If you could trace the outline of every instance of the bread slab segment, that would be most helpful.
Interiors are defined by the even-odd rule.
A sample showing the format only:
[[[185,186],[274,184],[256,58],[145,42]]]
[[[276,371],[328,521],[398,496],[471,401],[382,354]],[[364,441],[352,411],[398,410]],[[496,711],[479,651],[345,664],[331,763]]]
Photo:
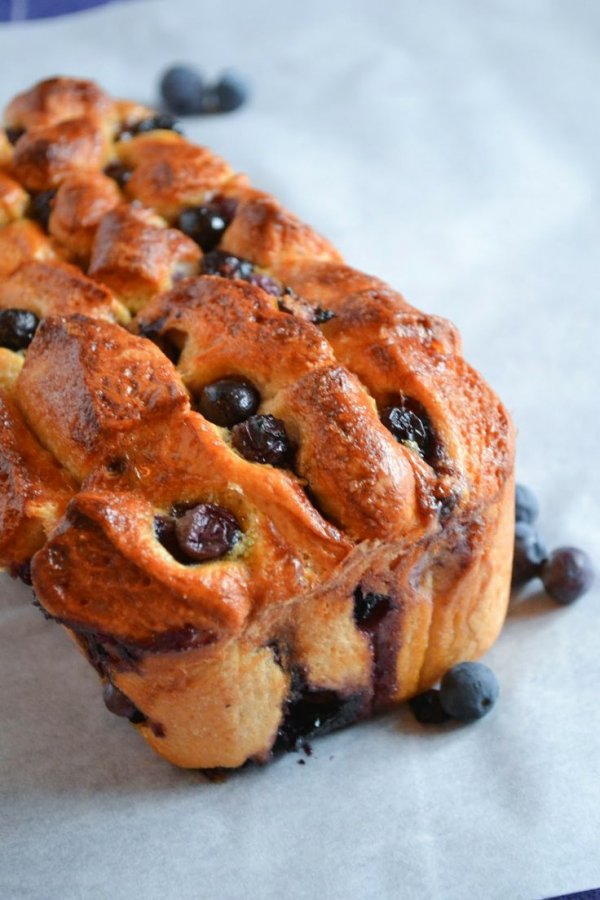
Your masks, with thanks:
[[[180,767],[214,768],[263,762],[314,733],[354,722],[430,687],[455,663],[483,655],[502,628],[509,596],[514,524],[514,433],[509,417],[495,394],[464,360],[456,328],[439,317],[422,314],[382,281],[348,267],[332,245],[204,147],[196,147],[174,131],[152,128],[152,111],[133,103],[113,100],[90,82],[56,77],[27,90],[8,105],[0,141],[0,310],[30,311],[40,321],[32,341],[0,348],[0,565],[30,579],[41,607],[66,628],[127,716],[156,752]],[[280,421],[294,448],[293,463],[280,467],[251,461],[234,448],[231,430],[209,422],[198,409],[203,387],[225,376],[251,381],[261,397],[258,413]],[[206,562],[187,565],[158,540],[157,520],[200,504],[212,504],[233,514],[241,532],[231,552]],[[392,436],[382,411],[406,401],[424,414],[433,434],[430,454]],[[210,203],[229,213],[218,243],[203,247],[179,228],[182,213]]]

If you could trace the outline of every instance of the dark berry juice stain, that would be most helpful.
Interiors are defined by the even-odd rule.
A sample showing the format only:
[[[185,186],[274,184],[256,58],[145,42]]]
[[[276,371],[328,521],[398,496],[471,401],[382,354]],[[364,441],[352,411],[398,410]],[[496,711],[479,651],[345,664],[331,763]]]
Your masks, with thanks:
[[[309,738],[322,734],[326,734],[350,724],[368,715],[368,701],[364,694],[360,693],[344,696],[333,690],[321,690],[309,688],[300,670],[293,670],[290,692],[285,708],[283,721],[278,731],[277,739],[273,748],[274,752],[287,751],[301,748]]]
[[[266,645],[266,648],[270,650],[273,656],[275,663],[281,668],[283,668],[283,654],[282,647],[279,641],[273,640]]]
[[[372,631],[392,609],[392,602],[390,597],[383,594],[371,592],[363,592],[361,585],[358,585],[354,592],[354,618],[359,628],[366,631]]]
[[[400,607],[391,596],[381,593],[365,591],[359,583],[354,592],[354,617],[357,625],[369,638],[372,650],[373,662],[372,680],[373,684],[373,707],[382,707],[388,703],[396,687],[397,655],[398,648],[397,643],[400,615]]]
[[[140,651],[127,646],[113,637],[102,633],[89,631],[73,628],[81,645],[90,663],[100,676],[107,677],[111,669],[123,671],[136,670],[142,657]]]
[[[105,705],[110,712],[117,716],[126,718],[133,724],[140,724],[146,721],[146,717],[135,705],[126,694],[114,685],[111,681],[107,681],[104,685],[103,690],[103,698]]]
[[[83,628],[72,622],[51,617],[56,622],[63,625],[73,631],[88,660],[101,677],[108,678],[111,671],[137,671],[140,664],[147,655],[186,651],[211,644],[216,640],[216,635],[212,632],[199,629],[189,625],[159,633],[148,639],[127,643],[111,635]]]

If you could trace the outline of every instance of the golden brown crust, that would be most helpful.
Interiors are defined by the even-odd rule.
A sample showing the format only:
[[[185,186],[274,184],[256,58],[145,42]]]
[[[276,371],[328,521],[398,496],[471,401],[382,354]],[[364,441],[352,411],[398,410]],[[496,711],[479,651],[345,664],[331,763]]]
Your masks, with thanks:
[[[0,495],[0,559],[9,558],[13,565],[25,564],[44,543],[55,523],[65,511],[66,505],[75,490],[75,484],[56,464],[53,458],[39,443],[32,432],[28,429],[14,397],[14,381],[20,367],[20,357],[2,348],[0,352],[0,366],[5,374],[0,387]],[[11,379],[5,376],[12,371]]]
[[[108,150],[105,134],[96,120],[88,116],[84,116],[29,130],[19,140],[14,149],[12,165],[12,174],[30,191],[39,192],[54,188],[68,175],[75,172],[90,172],[102,168],[107,159]]]
[[[279,266],[285,265],[290,259],[297,263],[301,260],[332,262],[341,262],[341,256],[330,243],[283,208],[274,198],[264,196],[241,201],[232,224],[225,234],[222,247],[232,253],[250,259],[261,267],[270,268],[278,275]]]
[[[134,170],[126,188],[128,196],[154,209],[170,222],[186,207],[201,204],[207,193],[226,183],[233,173],[228,164],[206,148],[193,146],[172,131],[157,131],[143,134],[121,144],[119,150],[119,159]]]
[[[132,204],[120,206],[107,214],[102,218],[94,240],[89,271],[90,276],[111,288],[119,299],[133,312],[138,311],[156,294],[171,287],[176,279],[196,273],[201,253],[198,246],[179,231],[164,227],[162,220],[149,210]]]
[[[0,484],[0,564],[21,566],[36,551],[31,572],[43,608],[67,626],[102,678],[129,697],[139,730],[156,751],[180,766],[235,766],[267,759],[275,743],[293,745],[297,705],[324,703],[323,721],[341,725],[430,687],[452,664],[483,654],[501,628],[508,598],[514,509],[512,423],[497,397],[462,358],[460,337],[448,321],[421,313],[381,280],[348,267],[331,244],[211,153],[164,129],[134,134],[151,110],[125,101],[112,101],[90,82],[52,78],[15,99],[6,111],[9,126],[25,130],[13,149],[5,138],[0,148],[0,309],[31,310],[42,320],[32,344],[18,353],[0,348],[1,475]],[[236,451],[230,430],[211,424],[197,410],[203,387],[227,375],[250,379],[261,396],[257,414],[277,417],[293,446],[293,463],[284,468],[253,462]],[[185,563],[161,541],[157,523],[202,502],[220,506],[236,519],[241,536],[229,553],[209,562]],[[214,202],[227,221],[215,255],[170,226],[184,209]],[[415,403],[431,432],[431,451],[396,441],[381,419],[385,406]],[[47,227],[25,220],[31,193],[56,188]],[[101,172],[108,161],[123,190]],[[87,275],[60,258],[89,267]]]
[[[121,194],[115,182],[104,175],[96,172],[85,174],[76,173],[66,177],[59,186],[52,205],[52,210],[49,220],[49,233],[77,259],[85,265],[90,257],[97,228],[104,216],[121,202]]]
[[[126,324],[129,319],[127,310],[116,301],[106,286],[96,283],[75,267],[57,260],[41,261],[33,260],[23,263],[3,281],[0,281],[0,308],[16,308],[29,310],[41,318],[60,314],[65,315],[81,314]]]
[[[28,195],[19,184],[4,173],[0,172],[0,227],[20,218],[24,215],[29,199]]]
[[[27,91],[16,96],[7,106],[4,114],[6,123],[9,127],[26,129],[43,128],[85,116],[93,116],[100,118],[110,114],[114,103],[95,83],[81,79],[55,77],[40,82]]]
[[[22,263],[32,260],[49,260],[56,257],[55,249],[50,241],[38,225],[33,222],[23,219],[11,223],[0,230],[0,280],[12,274]]]

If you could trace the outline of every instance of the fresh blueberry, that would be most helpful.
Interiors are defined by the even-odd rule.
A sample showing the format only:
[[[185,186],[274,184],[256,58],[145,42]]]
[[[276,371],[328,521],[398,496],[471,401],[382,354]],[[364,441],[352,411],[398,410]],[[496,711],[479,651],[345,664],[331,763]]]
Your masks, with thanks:
[[[188,66],[178,65],[170,68],[163,74],[160,83],[160,94],[168,109],[178,115],[192,115],[202,112],[203,91],[204,87],[202,78],[198,71]]]
[[[527,486],[520,484],[516,484],[516,496],[515,517],[517,522],[525,522],[529,524],[533,523],[537,519],[539,512],[539,505],[536,497],[532,491]]]
[[[572,547],[562,547],[552,551],[543,566],[541,575],[545,590],[551,598],[561,605],[569,605],[578,599],[590,589],[595,577],[593,564],[588,554],[583,550]]]
[[[243,105],[247,100],[249,96],[249,87],[245,78],[238,73],[231,71],[225,73],[219,80],[214,88],[217,108],[217,112],[228,112],[233,111]]]
[[[180,230],[190,237],[206,252],[214,250],[234,216],[237,203],[227,198],[216,200],[201,206],[188,208],[180,214],[176,224]]]
[[[28,310],[10,308],[0,310],[0,346],[15,351],[26,349],[32,341],[39,324],[38,316]]]
[[[32,196],[30,202],[29,215],[34,219],[47,231],[50,217],[52,210],[52,202],[56,193],[56,188],[51,190],[40,192]]]
[[[217,559],[228,553],[239,540],[241,536],[241,531],[237,521],[233,515],[222,507],[209,503],[202,503],[186,511],[175,520],[175,535],[180,549],[190,562],[200,562]]]
[[[440,701],[443,708],[451,717],[465,722],[474,721],[486,715],[493,706],[499,696],[499,685],[493,672],[484,664],[477,662],[464,662],[450,669],[444,676],[441,682],[440,695]]]
[[[546,546],[533,525],[524,521],[516,522],[512,580],[514,585],[521,585],[536,577],[540,576],[543,562],[548,556]]]
[[[293,449],[282,422],[271,415],[253,415],[245,421],[234,426],[232,430],[232,443],[235,449],[246,459],[254,462],[273,465],[279,467],[286,467],[290,465]]]
[[[412,698],[409,702],[409,706],[416,720],[422,724],[441,724],[448,721],[451,717],[445,710],[442,705],[440,699],[440,691],[436,689],[431,689],[420,694]]]
[[[256,412],[260,403],[260,394],[250,382],[239,378],[222,378],[205,386],[200,394],[199,409],[204,417],[215,424],[225,427],[230,427],[244,421]]]
[[[396,405],[387,406],[382,409],[380,415],[382,422],[398,442],[409,443],[416,446],[421,456],[428,462],[432,461],[435,449],[435,436],[429,417],[421,404],[416,400],[409,398],[404,398],[402,402]]]

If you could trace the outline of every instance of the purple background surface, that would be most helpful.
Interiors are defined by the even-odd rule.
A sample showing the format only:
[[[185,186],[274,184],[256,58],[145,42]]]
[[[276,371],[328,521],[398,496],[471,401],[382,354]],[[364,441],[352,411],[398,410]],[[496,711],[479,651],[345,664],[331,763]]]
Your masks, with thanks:
[[[0,0],[0,22],[20,21],[58,16],[108,4],[114,0]]]

